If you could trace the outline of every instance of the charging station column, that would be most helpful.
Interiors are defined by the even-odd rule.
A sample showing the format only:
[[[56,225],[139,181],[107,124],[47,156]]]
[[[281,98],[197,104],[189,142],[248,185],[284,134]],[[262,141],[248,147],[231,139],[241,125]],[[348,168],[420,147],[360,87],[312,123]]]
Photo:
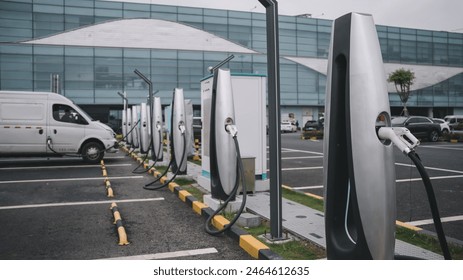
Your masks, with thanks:
[[[185,105],[183,89],[179,88],[175,88],[173,93],[172,106],[171,137],[170,146],[171,144],[172,164],[172,172],[175,173],[178,171],[178,174],[186,174],[187,167],[186,152],[186,138],[185,133],[186,126]]]
[[[211,194],[214,199],[226,200],[230,195],[232,190],[237,183],[237,165],[236,150],[232,138],[226,130],[226,125],[235,125],[235,118],[233,97],[230,70],[215,69],[214,74],[212,92],[212,97],[210,125],[210,154],[211,188]],[[232,197],[232,201],[236,198]]]
[[[325,214],[326,246],[328,259],[394,259],[396,210],[395,199],[395,170],[392,144],[380,140],[377,134],[377,120],[381,119],[383,125],[390,126],[390,109],[384,68],[377,33],[372,17],[364,14],[352,13],[336,19],[333,28],[329,58],[325,110],[324,162]]]

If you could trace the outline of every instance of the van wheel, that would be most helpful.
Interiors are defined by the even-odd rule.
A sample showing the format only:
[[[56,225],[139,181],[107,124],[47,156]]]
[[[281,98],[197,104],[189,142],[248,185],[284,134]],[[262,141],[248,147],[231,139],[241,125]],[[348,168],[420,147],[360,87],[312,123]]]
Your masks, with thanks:
[[[439,135],[438,131],[434,130],[432,131],[431,131],[429,135],[429,139],[431,142],[435,142],[438,141],[439,137]]]
[[[95,164],[93,163],[98,163],[102,160],[104,156],[104,152],[103,148],[100,143],[93,142],[89,142],[84,145],[82,149],[82,157],[85,162]]]

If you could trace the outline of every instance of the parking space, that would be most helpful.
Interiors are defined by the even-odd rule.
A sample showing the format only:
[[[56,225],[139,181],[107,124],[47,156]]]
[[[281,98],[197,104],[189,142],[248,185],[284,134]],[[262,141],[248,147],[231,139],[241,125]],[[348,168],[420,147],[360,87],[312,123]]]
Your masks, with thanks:
[[[87,165],[78,159],[68,158],[1,159],[0,164],[0,236],[1,244],[0,259],[90,259],[123,258],[149,259],[156,258],[173,259],[177,258],[212,259],[252,259],[232,238],[211,236],[204,232],[205,219],[197,214],[167,189],[156,191],[143,190],[144,185],[155,180],[151,174],[135,174],[131,172],[139,165],[134,160],[123,153],[119,152],[115,154],[108,154],[104,160],[107,174],[115,197],[107,197],[101,165]],[[117,203],[130,244],[125,246],[118,246],[119,237],[110,208],[112,201]]]
[[[460,203],[463,199],[463,143],[452,144],[442,142],[434,143],[424,142],[416,149],[430,177],[437,200],[445,231],[448,236],[463,241],[463,207]],[[282,183],[298,191],[323,197],[323,141],[301,140],[299,135],[284,134],[282,138]],[[430,231],[434,231],[428,199],[421,177],[410,159],[395,149],[397,206],[397,219]]]

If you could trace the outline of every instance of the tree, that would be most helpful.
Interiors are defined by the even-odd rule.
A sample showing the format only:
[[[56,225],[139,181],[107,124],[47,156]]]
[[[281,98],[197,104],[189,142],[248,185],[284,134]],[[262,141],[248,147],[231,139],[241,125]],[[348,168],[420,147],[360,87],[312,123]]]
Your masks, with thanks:
[[[410,70],[406,70],[401,68],[389,74],[387,82],[393,82],[395,86],[397,92],[399,96],[404,107],[401,114],[408,116],[409,114],[406,105],[408,101],[410,94],[410,87],[413,83],[415,79],[415,73]]]

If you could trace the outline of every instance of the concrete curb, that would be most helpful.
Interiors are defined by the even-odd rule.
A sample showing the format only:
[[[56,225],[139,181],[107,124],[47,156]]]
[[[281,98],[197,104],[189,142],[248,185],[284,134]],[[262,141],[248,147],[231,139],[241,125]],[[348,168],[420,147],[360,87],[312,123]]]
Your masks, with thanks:
[[[282,257],[271,251],[269,247],[239,227],[233,225],[225,234],[239,243],[239,246],[255,259],[264,260],[281,260]],[[169,185],[169,189],[182,201],[186,203],[196,213],[207,219],[213,214],[214,210],[198,200],[191,194],[187,191],[181,188],[178,184],[171,182]],[[219,215],[214,217],[212,223],[214,227],[220,230],[225,226],[230,223],[225,217]]]
[[[271,251],[269,247],[242,229],[236,226],[232,226],[225,234],[238,242],[240,247],[248,253],[252,257],[259,260],[282,260],[283,258],[277,254]],[[214,212],[214,210],[198,200],[191,194],[187,191],[183,189],[175,182],[170,182],[168,185],[168,189],[178,197],[182,201],[192,208],[193,211],[206,219],[210,217]],[[227,219],[220,215],[213,218],[213,226],[219,229],[230,223]],[[158,179],[161,173],[152,167],[148,172]],[[163,184],[168,180],[167,176],[163,176],[159,181]],[[134,160],[138,160],[135,156]]]

